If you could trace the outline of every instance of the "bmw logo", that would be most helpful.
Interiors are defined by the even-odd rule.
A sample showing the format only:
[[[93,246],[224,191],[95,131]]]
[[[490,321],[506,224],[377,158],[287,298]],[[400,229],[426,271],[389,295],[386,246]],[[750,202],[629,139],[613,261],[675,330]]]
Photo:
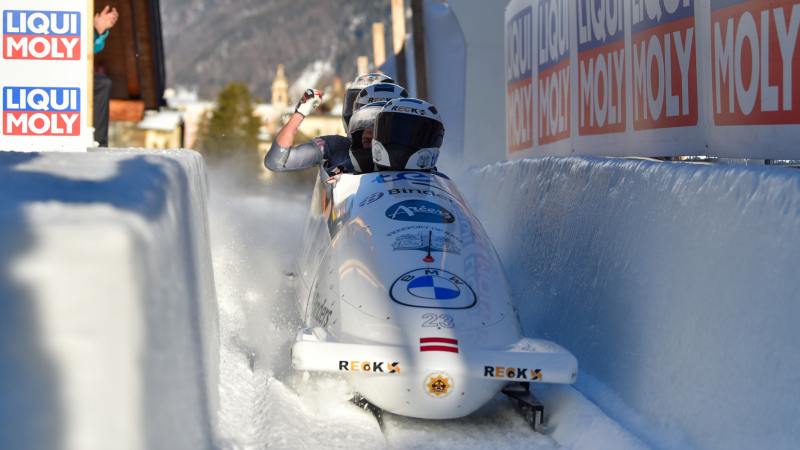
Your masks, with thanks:
[[[425,269],[411,270],[398,278],[392,285],[390,292],[391,297],[395,302],[408,306],[427,308],[460,309],[470,308],[478,302],[473,290],[463,279],[448,271],[440,269]]]

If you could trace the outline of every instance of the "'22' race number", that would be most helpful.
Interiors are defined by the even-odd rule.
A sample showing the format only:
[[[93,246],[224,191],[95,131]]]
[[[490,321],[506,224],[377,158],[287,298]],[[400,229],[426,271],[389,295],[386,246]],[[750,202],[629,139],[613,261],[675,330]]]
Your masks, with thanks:
[[[431,178],[429,174],[418,172],[401,172],[393,174],[386,174],[378,175],[372,182],[382,183],[398,181],[402,180],[417,181],[426,181],[430,182]]]
[[[437,316],[436,314],[429,313],[422,316],[425,321],[422,326],[425,327],[439,327],[450,328],[454,327],[454,320],[452,316],[446,315],[441,315]]]

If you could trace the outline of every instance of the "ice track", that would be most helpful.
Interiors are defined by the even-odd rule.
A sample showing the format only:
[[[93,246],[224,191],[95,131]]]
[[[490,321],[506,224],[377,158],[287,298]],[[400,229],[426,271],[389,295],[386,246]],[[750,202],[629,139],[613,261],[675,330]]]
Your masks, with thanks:
[[[501,395],[474,414],[463,419],[435,421],[385,415],[383,430],[371,414],[350,404],[348,387],[343,381],[331,376],[295,372],[290,366],[288,344],[301,324],[294,302],[294,295],[283,273],[291,270],[307,209],[308,193],[284,193],[275,181],[268,189],[247,192],[226,184],[226,177],[217,171],[210,174],[210,210],[212,254],[220,316],[220,407],[217,446],[224,449],[295,448],[463,448],[480,449],[515,448],[538,449],[569,448],[645,448],[641,444],[570,386],[549,386],[537,392],[547,409],[550,426],[546,436],[535,433],[513,412],[513,404]]]

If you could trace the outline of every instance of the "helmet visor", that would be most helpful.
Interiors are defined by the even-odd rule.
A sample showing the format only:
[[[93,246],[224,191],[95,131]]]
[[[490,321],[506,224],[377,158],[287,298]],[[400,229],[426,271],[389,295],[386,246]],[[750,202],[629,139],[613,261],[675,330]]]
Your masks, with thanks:
[[[384,111],[376,118],[375,133],[375,139],[385,144],[398,144],[418,149],[423,148],[440,147],[443,139],[444,128],[441,122],[430,118],[400,113],[388,113]]]
[[[376,103],[370,104],[354,112],[351,117],[349,125],[349,130],[351,134],[359,130],[372,129],[375,125],[375,118],[380,113],[381,109],[385,102]]]
[[[342,115],[345,119],[349,126],[349,120],[353,113],[353,104],[358,95],[361,90],[348,89],[345,94],[344,100],[343,111]]]

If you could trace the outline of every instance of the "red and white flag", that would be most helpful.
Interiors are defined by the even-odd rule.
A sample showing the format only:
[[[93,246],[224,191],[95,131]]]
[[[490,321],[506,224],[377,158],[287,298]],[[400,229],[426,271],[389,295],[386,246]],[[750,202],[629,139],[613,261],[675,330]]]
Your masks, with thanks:
[[[428,338],[420,338],[420,352],[437,351],[457,353],[459,352],[458,347],[458,342],[456,339],[433,337]]]

